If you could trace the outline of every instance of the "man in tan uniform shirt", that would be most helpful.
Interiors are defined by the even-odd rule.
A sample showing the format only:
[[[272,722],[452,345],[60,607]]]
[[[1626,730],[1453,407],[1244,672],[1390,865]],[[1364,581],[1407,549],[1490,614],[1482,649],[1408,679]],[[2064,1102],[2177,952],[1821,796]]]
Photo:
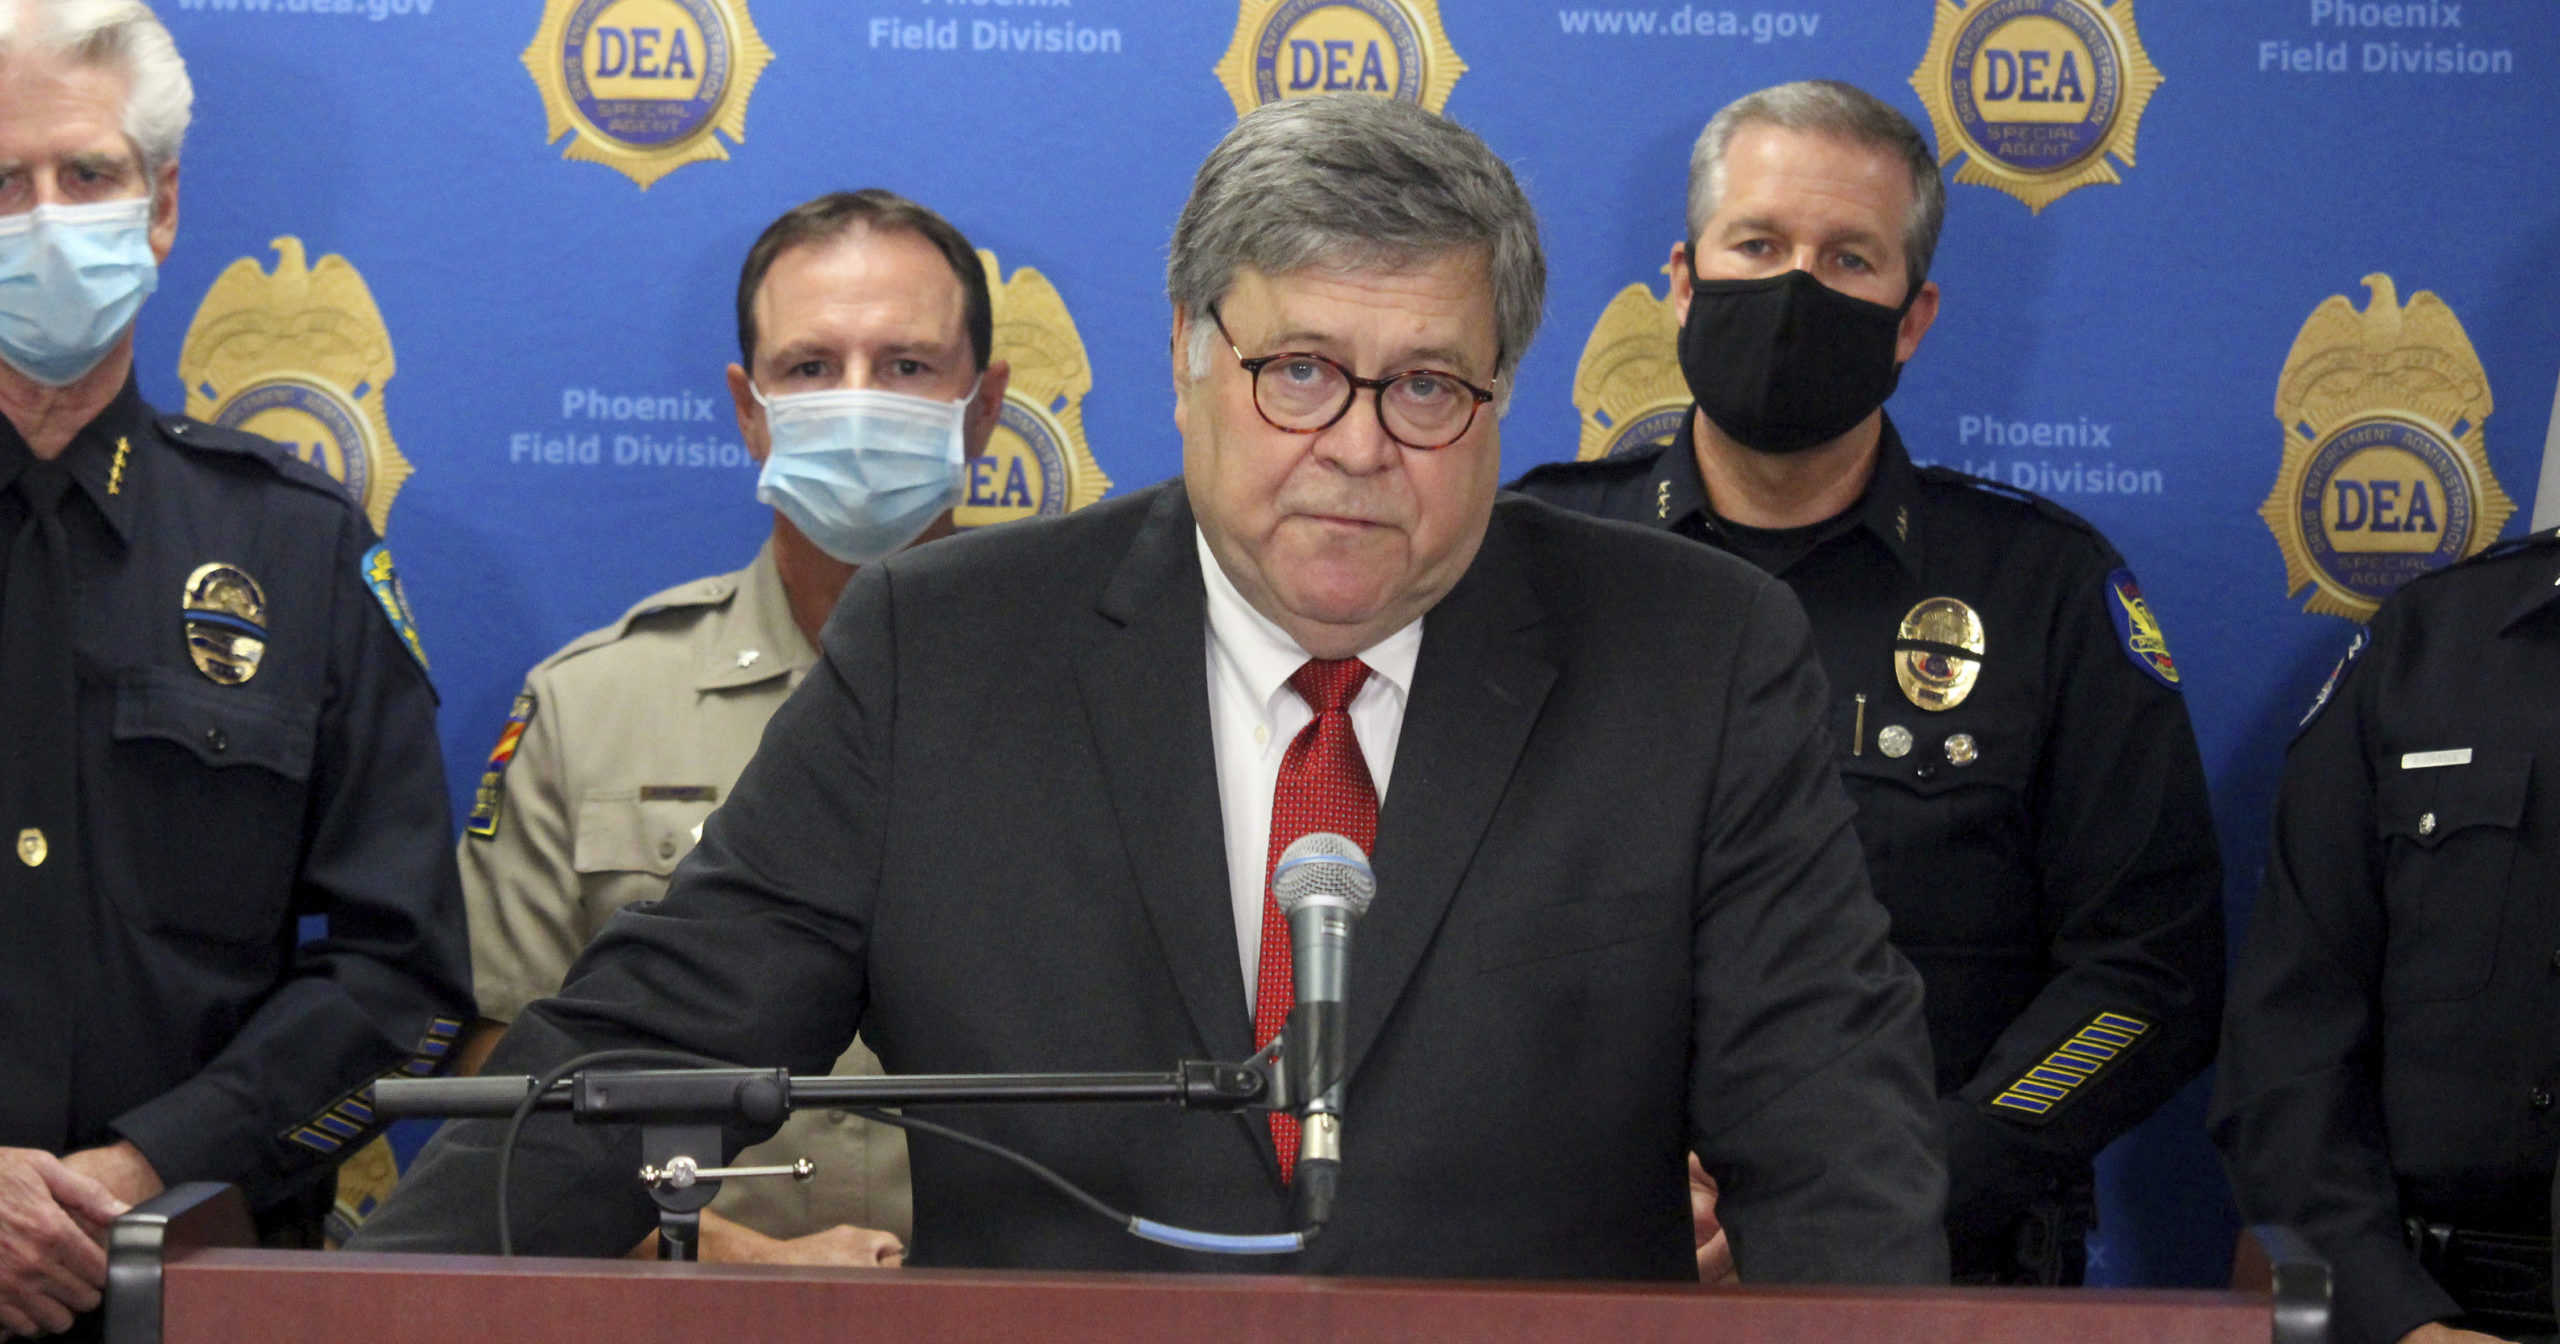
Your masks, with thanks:
[[[524,1006],[556,992],[579,952],[624,905],[655,899],[757,747],[767,721],[814,662],[816,635],[853,570],[777,511],[773,536],[744,571],[682,584],[643,600],[614,624],[576,639],[532,669],[490,763],[460,846],[481,1026],[462,1058],[470,1071]],[[746,446],[762,462],[772,446],[760,396],[870,387],[943,401],[968,396],[962,433],[967,457],[983,454],[1007,383],[1007,365],[989,359],[992,314],[983,271],[971,244],[937,215],[882,191],[823,196],[777,219],[751,251],[739,285],[742,361],[727,372]],[[818,1169],[810,1182],[758,1178],[728,1182],[703,1222],[704,1259],[897,1265],[912,1222],[904,1135],[839,1111],[803,1111],[738,1162],[759,1165],[809,1157]],[[834,1069],[838,1074],[879,1074],[880,1062],[858,1038]],[[947,511],[914,544],[949,534]]]

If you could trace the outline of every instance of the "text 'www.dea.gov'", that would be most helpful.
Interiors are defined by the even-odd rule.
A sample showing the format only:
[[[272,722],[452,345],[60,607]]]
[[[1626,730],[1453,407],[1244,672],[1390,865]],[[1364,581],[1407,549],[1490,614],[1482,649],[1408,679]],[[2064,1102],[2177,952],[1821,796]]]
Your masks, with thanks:
[[[1565,35],[1656,37],[1743,38],[1759,43],[1816,36],[1824,16],[1816,12],[1720,10],[1684,5],[1676,10],[1614,8],[1560,8],[1557,17]]]

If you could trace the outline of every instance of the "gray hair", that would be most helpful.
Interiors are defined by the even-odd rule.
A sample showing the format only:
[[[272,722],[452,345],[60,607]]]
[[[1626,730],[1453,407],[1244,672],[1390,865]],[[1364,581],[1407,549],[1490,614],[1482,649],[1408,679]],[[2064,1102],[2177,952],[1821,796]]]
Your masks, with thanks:
[[[61,56],[77,64],[118,69],[127,76],[129,87],[122,120],[124,133],[140,157],[150,189],[156,194],[159,170],[178,159],[191,118],[193,90],[186,68],[168,31],[142,0],[0,0],[0,57],[25,49]]]
[[[1206,376],[1217,347],[1208,309],[1230,290],[1240,268],[1277,276],[1314,266],[1402,269],[1466,249],[1482,252],[1492,287],[1499,349],[1495,389],[1506,404],[1515,372],[1541,321],[1546,273],[1534,212],[1508,167],[1474,133],[1415,105],[1368,95],[1338,94],[1270,103],[1242,117],[1204,161],[1174,232],[1168,268],[1168,296],[1190,323],[1189,369],[1192,377]]]
[[[1916,293],[1928,274],[1945,213],[1945,187],[1936,156],[1918,128],[1899,111],[1862,90],[1838,81],[1820,80],[1785,84],[1751,93],[1727,105],[1711,119],[1696,142],[1691,155],[1686,225],[1691,251],[1722,203],[1725,155],[1733,138],[1748,125],[1767,125],[1798,132],[1829,135],[1896,156],[1908,170],[1914,199],[1902,231],[1911,293]]]

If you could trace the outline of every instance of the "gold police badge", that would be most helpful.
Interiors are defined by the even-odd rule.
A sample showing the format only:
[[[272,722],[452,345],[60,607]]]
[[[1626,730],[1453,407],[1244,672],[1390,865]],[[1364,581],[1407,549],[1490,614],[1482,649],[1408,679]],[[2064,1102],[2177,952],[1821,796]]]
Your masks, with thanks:
[[[220,685],[243,685],[256,674],[265,650],[267,613],[262,590],[253,577],[237,566],[218,562],[201,565],[189,576],[182,601],[187,648],[192,662],[204,676]]]
[[[362,276],[344,257],[333,253],[308,266],[302,240],[288,235],[271,241],[279,261],[271,274],[250,257],[236,260],[218,277],[190,324],[178,362],[188,415],[274,440],[342,483],[378,533],[385,530],[393,500],[413,469],[392,438],[383,393],[396,368],[389,332]]]
[[[1894,646],[1893,666],[1897,682],[1911,703],[1926,711],[1937,712],[1955,708],[1968,698],[1978,678],[1986,648],[1984,627],[1978,613],[1960,599],[1934,596],[1915,605],[1900,624]]]
[[[563,157],[608,165],[633,179],[643,190],[687,163],[726,159],[729,153],[714,132],[741,143],[750,94],[773,54],[753,26],[745,0],[547,0],[541,26],[521,58],[541,92],[548,117],[547,144],[576,132]]]
[[[1589,336],[1577,366],[1572,399],[1581,421],[1579,461],[1642,451],[1676,435],[1693,401],[1678,360],[1678,323],[1668,294],[1658,297],[1646,285],[1634,283],[1612,298]]]
[[[1233,43],[1215,70],[1241,116],[1264,104],[1288,98],[1335,92],[1365,92],[1416,103],[1434,112],[1441,112],[1465,66],[1448,40],[1435,0],[1242,0]]]
[[[1932,39],[1911,83],[1930,112],[1942,164],[1967,156],[1956,182],[1991,186],[2019,198],[2034,214],[2083,185],[2121,182],[2109,154],[2131,168],[2140,118],[2163,77],[2147,56],[2135,25],[2132,0],[1937,0]]]
[[[2421,291],[2402,307],[2391,276],[2364,276],[2371,299],[2361,313],[2344,294],[2324,299],[2300,329],[2279,381],[2274,408],[2286,439],[2276,483],[2259,512],[2276,538],[2286,563],[2288,596],[2312,585],[2305,610],[2363,620],[2402,583],[2486,548],[2516,510],[2490,470],[2482,427],[2493,405],[2485,371],[2454,312],[2434,294]]]
[[[955,526],[974,527],[1030,516],[1057,516],[1100,500],[1112,485],[1089,450],[1082,423],[1081,402],[1092,386],[1091,366],[1073,320],[1057,290],[1038,270],[1023,266],[1006,282],[994,252],[982,250],[978,254],[988,277],[994,324],[993,356],[1011,364],[1011,379],[986,454],[967,463],[962,499],[954,511]]]

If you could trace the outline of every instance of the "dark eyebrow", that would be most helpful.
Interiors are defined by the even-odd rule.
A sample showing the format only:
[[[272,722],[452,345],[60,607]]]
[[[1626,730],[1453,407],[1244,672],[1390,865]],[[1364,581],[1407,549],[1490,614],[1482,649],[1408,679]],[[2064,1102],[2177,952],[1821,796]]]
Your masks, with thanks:
[[[1776,221],[1763,217],[1748,217],[1730,221],[1722,231],[1725,236],[1746,232],[1775,233],[1785,232]],[[1864,228],[1854,228],[1827,241],[1875,249],[1882,249],[1889,240]]]
[[[1442,368],[1452,373],[1467,370],[1473,362],[1463,351],[1447,347],[1430,347],[1409,352],[1393,371],[1406,372],[1429,366]],[[1286,329],[1269,338],[1272,353],[1298,352],[1323,354],[1330,338],[1321,333],[1303,329]]]
[[[135,166],[128,157],[95,152],[85,152],[69,156],[65,161],[68,166],[103,175],[121,175],[135,170]]]

